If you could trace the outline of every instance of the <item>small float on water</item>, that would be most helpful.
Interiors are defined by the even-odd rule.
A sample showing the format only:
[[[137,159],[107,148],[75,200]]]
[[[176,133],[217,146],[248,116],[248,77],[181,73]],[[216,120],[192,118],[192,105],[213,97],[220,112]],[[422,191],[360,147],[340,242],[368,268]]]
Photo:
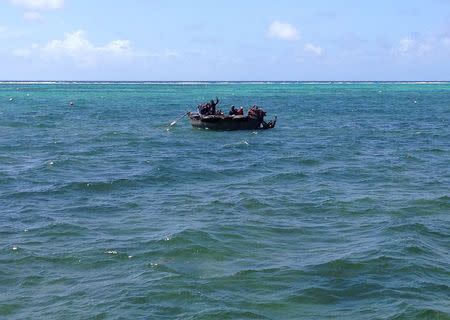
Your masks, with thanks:
[[[246,130],[271,129],[275,127],[277,121],[277,117],[267,122],[264,119],[266,112],[262,109],[255,105],[249,109],[248,114],[244,116],[244,112],[243,108],[235,109],[233,105],[228,115],[226,115],[220,110],[216,110],[219,101],[216,97],[216,101],[212,100],[209,102],[198,106],[198,112],[188,112],[187,114],[193,127],[196,128],[227,131],[230,130]]]

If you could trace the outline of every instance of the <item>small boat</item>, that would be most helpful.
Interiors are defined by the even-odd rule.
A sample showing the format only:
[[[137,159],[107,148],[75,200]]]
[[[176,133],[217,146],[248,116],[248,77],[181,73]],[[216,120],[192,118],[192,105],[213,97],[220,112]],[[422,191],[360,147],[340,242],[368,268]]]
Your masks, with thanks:
[[[189,112],[188,116],[193,127],[205,129],[226,131],[231,130],[247,130],[270,129],[275,127],[277,119],[277,116],[275,119],[268,122],[264,121],[264,119],[260,117],[259,118],[255,117],[239,115],[230,116],[228,115],[201,115],[198,113],[193,113]]]
[[[264,121],[264,119],[266,112],[255,105],[249,109],[247,116],[244,116],[244,112],[243,107],[236,109],[233,105],[230,111],[230,115],[226,115],[220,111],[216,111],[216,107],[220,101],[216,97],[216,101],[212,100],[210,102],[202,104],[198,106],[199,112],[197,113],[188,112],[187,115],[189,118],[193,127],[198,128],[216,130],[247,130],[270,129],[275,127],[277,120],[277,116],[275,119],[268,122]]]

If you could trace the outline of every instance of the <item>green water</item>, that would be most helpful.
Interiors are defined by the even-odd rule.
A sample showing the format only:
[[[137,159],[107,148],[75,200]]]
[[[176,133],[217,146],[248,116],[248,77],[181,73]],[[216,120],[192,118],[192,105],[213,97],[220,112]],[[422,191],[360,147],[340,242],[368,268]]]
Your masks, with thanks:
[[[317,84],[295,83],[233,83],[167,84],[135,83],[30,84],[0,83],[0,319],[425,319],[450,319],[450,84],[347,83]],[[218,95],[223,107],[257,104],[279,119],[276,129],[256,132],[215,132],[192,129],[185,118],[168,131],[166,126],[182,113]]]

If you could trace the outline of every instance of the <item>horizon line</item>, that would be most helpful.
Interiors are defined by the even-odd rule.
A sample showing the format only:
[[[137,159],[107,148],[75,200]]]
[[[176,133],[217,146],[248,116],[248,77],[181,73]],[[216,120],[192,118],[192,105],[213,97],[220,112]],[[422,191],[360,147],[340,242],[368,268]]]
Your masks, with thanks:
[[[39,80],[0,80],[0,83],[72,83],[269,83],[338,83],[342,82],[353,83],[448,83],[450,80],[45,80],[41,79]]]

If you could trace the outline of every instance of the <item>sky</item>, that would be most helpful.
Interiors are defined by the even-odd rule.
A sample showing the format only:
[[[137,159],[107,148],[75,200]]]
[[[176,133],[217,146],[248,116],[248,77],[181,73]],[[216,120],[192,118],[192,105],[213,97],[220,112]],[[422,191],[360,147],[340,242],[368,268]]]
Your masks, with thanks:
[[[190,0],[0,0],[0,80],[178,81],[344,81],[437,81],[450,80],[450,0],[308,0],[238,0]]]

